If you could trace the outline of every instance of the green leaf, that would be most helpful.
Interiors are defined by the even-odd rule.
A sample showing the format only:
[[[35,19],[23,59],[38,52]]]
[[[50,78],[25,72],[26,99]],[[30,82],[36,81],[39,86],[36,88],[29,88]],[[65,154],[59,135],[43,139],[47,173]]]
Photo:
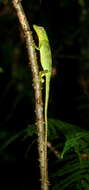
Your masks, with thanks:
[[[0,73],[3,73],[4,71],[2,67],[0,67]]]

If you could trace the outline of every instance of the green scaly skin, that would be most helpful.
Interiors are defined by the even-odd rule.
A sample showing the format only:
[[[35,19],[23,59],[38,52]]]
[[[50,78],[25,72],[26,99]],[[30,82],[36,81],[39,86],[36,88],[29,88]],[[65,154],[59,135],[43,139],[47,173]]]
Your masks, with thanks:
[[[45,145],[47,145],[47,131],[48,127],[47,116],[48,105],[49,97],[50,83],[52,68],[52,58],[50,46],[49,42],[48,37],[44,28],[36,25],[33,25],[33,27],[37,35],[39,43],[40,59],[41,64],[43,69],[44,74],[46,78],[46,87],[45,102]],[[45,150],[46,152],[47,155],[47,150]]]

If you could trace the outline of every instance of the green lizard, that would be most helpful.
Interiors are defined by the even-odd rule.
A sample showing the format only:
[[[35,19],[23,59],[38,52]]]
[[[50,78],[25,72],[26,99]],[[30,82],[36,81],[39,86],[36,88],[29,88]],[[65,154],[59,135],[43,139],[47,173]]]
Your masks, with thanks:
[[[50,83],[52,68],[52,58],[51,51],[49,43],[48,37],[44,28],[40,26],[34,25],[33,26],[33,27],[37,35],[39,43],[40,59],[41,65],[43,69],[42,76],[44,76],[45,74],[46,80],[45,85],[46,83],[45,90],[46,90],[45,97],[45,112],[44,110],[45,114],[45,144],[47,147],[47,128],[48,130],[47,114],[48,107],[49,95]]]

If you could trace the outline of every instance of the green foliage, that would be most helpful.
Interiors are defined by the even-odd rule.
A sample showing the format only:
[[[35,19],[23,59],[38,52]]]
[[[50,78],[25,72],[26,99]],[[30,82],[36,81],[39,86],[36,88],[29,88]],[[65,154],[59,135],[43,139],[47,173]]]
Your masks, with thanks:
[[[1,144],[0,151],[1,151],[5,149],[5,148],[16,140],[17,140],[17,137],[18,139],[21,135],[22,137],[26,135],[27,136],[32,136],[35,132],[34,128],[31,126],[29,129],[29,127],[15,134],[10,133],[6,131],[1,131],[0,134],[0,140],[4,140],[5,138],[5,142],[4,142],[2,146]]]
[[[4,71],[0,66],[0,73],[3,73]]]
[[[50,120],[49,125],[49,130],[55,133],[55,130],[57,134],[56,137],[58,137],[58,135],[60,140],[60,132],[62,132],[65,137],[66,140],[65,141],[64,148],[61,154],[61,158],[64,158],[60,161],[56,163],[58,164],[54,164],[54,166],[52,166],[57,168],[55,172],[53,173],[51,173],[51,181],[54,181],[52,189],[55,190],[62,189],[60,190],[73,189],[89,189],[89,178],[88,180],[89,170],[89,132],[88,132],[85,130],[80,128],[80,127],[56,120]],[[59,148],[60,151],[60,146],[57,146],[57,150]]]
[[[77,151],[78,155],[81,150],[82,152],[82,146],[80,151],[79,148],[81,145],[81,139],[88,137],[89,137],[89,133],[85,132],[78,132],[74,137],[70,138],[69,137],[65,144],[64,149],[61,155],[62,159],[64,155],[64,154],[70,150],[72,148],[76,149],[75,150],[76,153]],[[83,147],[85,143],[86,142],[83,142]]]
[[[54,156],[55,156],[53,160],[51,160],[51,167],[49,161],[49,175],[52,187],[52,190],[57,190],[59,189],[64,190],[68,189],[83,190],[88,190],[89,188],[89,138],[89,132],[79,127],[59,120],[53,119],[49,119],[49,126],[48,137],[49,143],[50,141],[54,147],[54,143],[55,145],[55,149],[60,153],[61,151],[61,158],[60,156],[56,158],[55,154],[53,151]],[[0,140],[4,142],[8,135],[8,140],[4,143],[0,150],[2,150],[1,155],[4,149],[4,155],[5,153],[5,148],[15,141],[18,137],[25,138],[29,137],[29,139],[35,135],[36,133],[36,126],[34,125],[29,125],[27,128],[17,134],[13,135],[6,132],[1,131],[0,136]],[[31,148],[31,144],[33,143],[30,143],[26,153],[26,157]],[[50,157],[52,153],[50,150],[49,153],[49,157]],[[34,140],[33,138],[33,142],[34,144]]]

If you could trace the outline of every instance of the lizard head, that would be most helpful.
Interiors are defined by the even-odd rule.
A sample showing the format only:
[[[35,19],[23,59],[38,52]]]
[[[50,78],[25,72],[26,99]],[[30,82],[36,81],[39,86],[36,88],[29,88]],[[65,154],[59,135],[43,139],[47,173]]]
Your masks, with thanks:
[[[47,40],[47,35],[45,30],[44,27],[35,25],[33,25],[33,27],[35,31],[36,32],[39,39],[42,40]]]

